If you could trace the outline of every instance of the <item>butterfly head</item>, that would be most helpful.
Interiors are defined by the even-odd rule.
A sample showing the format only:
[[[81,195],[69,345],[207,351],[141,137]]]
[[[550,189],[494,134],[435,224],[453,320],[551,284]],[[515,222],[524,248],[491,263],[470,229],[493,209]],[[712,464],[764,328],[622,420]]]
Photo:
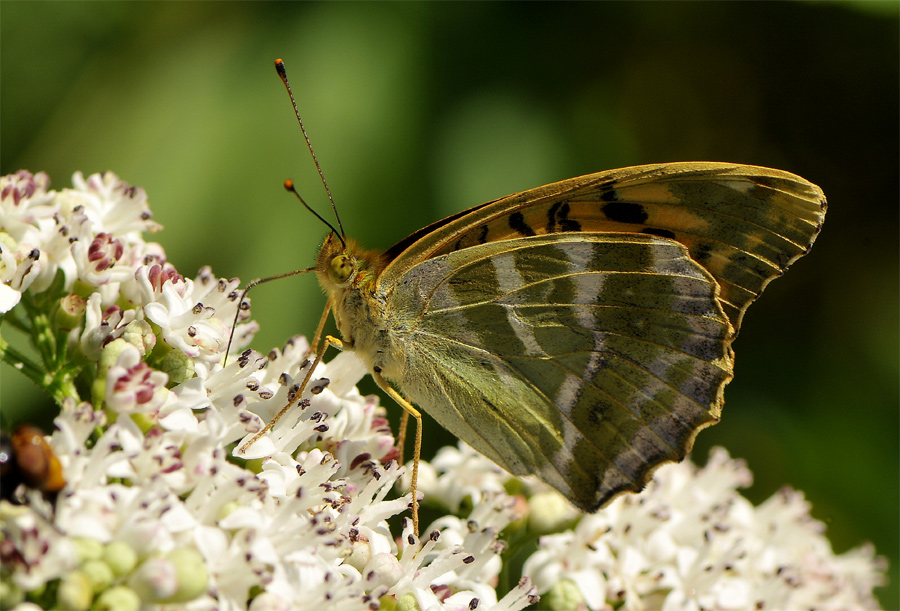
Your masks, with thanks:
[[[329,233],[319,251],[316,264],[316,268],[320,283],[326,290],[333,289],[346,288],[355,276],[358,269],[358,264],[345,244],[339,239],[335,233]]]
[[[355,276],[359,268],[355,257],[348,253],[347,248],[331,233],[327,238],[320,251],[318,268],[321,276],[324,274],[327,284],[336,288],[346,288]]]
[[[326,291],[330,293],[343,290],[373,282],[382,267],[381,258],[377,253],[363,250],[352,240],[343,241],[333,232],[328,235],[319,251],[316,267],[319,282]]]

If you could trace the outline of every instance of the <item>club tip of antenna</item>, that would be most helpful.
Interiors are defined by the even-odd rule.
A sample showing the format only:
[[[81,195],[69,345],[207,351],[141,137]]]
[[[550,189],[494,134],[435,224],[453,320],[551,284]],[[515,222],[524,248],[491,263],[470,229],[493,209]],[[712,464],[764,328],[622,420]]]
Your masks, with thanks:
[[[276,69],[279,74],[280,75],[284,76],[286,73],[284,62],[281,58],[279,58],[274,61]]]
[[[290,179],[286,179],[283,184],[284,184],[284,188],[288,191],[294,191],[294,184],[292,180]]]

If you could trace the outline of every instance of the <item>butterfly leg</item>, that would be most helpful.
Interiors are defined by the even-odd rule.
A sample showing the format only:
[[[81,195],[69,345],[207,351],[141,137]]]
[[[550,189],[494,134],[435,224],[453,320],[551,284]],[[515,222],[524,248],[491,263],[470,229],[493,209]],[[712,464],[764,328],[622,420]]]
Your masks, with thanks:
[[[404,458],[405,440],[408,427],[409,415],[410,415],[408,411],[404,410],[401,417],[401,421],[398,434],[398,448],[399,460],[402,465]]]
[[[406,425],[409,415],[416,419],[416,432],[414,445],[413,466],[410,490],[412,494],[412,510],[414,533],[418,538],[419,530],[417,484],[418,469],[421,451],[422,420],[420,412],[408,401],[387,383],[377,369],[371,374],[379,387],[403,408],[404,412],[401,428],[401,445],[405,434]]]
[[[272,429],[277,422],[301,397],[310,380],[315,369],[321,361],[328,347],[333,346],[340,350],[351,349],[353,346],[329,335],[324,340],[318,350],[315,358],[313,362],[309,367],[308,371],[293,400],[289,401],[267,424],[248,441],[240,447],[240,452],[243,453],[260,438],[267,432]],[[326,314],[331,310],[326,310]]]
[[[322,315],[316,329],[313,341],[310,345],[309,354],[311,354],[316,351],[319,345],[325,325],[332,310],[331,298],[329,297]]]

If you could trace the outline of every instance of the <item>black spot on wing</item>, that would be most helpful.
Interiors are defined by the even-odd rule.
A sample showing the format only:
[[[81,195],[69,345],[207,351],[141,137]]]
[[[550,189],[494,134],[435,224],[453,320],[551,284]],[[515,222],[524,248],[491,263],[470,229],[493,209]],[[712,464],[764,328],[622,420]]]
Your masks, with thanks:
[[[581,231],[581,226],[579,222],[568,217],[570,210],[570,204],[561,201],[555,203],[548,211],[548,219],[546,233],[554,233],[558,231],[569,232],[576,232]]]
[[[581,231],[581,226],[579,222],[569,218],[570,207],[568,203],[564,203],[561,208],[558,215],[558,221],[562,231]]]
[[[618,198],[614,186],[614,182],[610,181],[605,183],[600,186],[598,191],[600,200],[607,202],[614,202],[618,200]]]
[[[603,404],[598,402],[590,407],[588,413],[589,422],[596,426],[601,426],[606,422],[610,422],[614,415],[609,413],[609,409]]]
[[[664,229],[657,228],[651,227],[647,227],[641,231],[641,233],[654,235],[666,238],[675,239],[675,234],[671,231]]]
[[[473,244],[484,244],[487,242],[487,238],[489,231],[487,225],[482,225],[476,236],[472,240],[470,234],[467,234],[455,242],[451,251],[457,251],[472,246]]]
[[[566,219],[561,223],[562,231],[573,232],[578,232],[582,230],[580,223],[574,220]]]
[[[708,263],[711,258],[713,250],[712,246],[710,244],[703,242],[696,242],[691,246],[690,253],[692,259],[701,264]]]
[[[562,205],[562,202],[557,202],[552,205],[547,214],[548,218],[546,230],[547,234],[556,232],[556,215]]]
[[[511,228],[524,236],[532,236],[536,235],[534,231],[525,221],[523,214],[520,212],[515,212],[509,216],[509,226]]]
[[[613,201],[606,204],[602,207],[603,213],[612,221],[631,224],[641,224],[647,221],[648,216],[643,207],[639,204]]]

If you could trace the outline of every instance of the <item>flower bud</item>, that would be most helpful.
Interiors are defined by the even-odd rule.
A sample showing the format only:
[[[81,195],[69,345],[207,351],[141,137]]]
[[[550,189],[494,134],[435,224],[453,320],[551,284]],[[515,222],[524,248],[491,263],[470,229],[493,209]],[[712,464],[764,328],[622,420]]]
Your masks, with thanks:
[[[128,581],[128,585],[139,597],[143,602],[155,604],[170,598],[178,591],[178,574],[172,563],[165,559],[157,557],[149,559],[140,565]]]
[[[79,558],[81,562],[86,562],[90,560],[98,560],[102,558],[103,546],[98,540],[81,537],[73,540]]]
[[[25,592],[11,580],[4,579],[0,584],[0,608],[5,609],[11,609],[21,603],[25,597]]]
[[[163,358],[159,364],[159,369],[168,374],[170,383],[179,384],[188,380],[194,377],[194,362],[192,358],[180,350],[174,349],[168,352]]]
[[[395,611],[421,611],[417,600],[415,596],[412,592],[406,592],[399,597],[396,601]]]
[[[126,586],[116,586],[106,590],[99,595],[93,607],[94,611],[139,611],[141,608],[141,600],[135,592]]]
[[[562,611],[581,608],[585,607],[585,599],[577,585],[569,579],[561,579],[553,585],[547,593],[541,596],[541,602],[547,605],[547,608],[556,611]]]
[[[57,606],[60,608],[75,611],[80,611],[89,609],[93,599],[93,594],[92,585],[86,574],[80,571],[72,571],[65,575],[61,580],[57,592]]]
[[[135,346],[140,351],[141,355],[145,355],[149,353],[154,349],[157,339],[149,323],[144,320],[134,320],[127,324],[123,331],[121,338],[130,344]]]
[[[352,544],[352,549],[351,554],[343,561],[347,564],[362,571],[372,558],[371,546],[365,541],[357,541]]]
[[[103,552],[103,559],[110,567],[116,577],[121,577],[132,572],[137,564],[137,553],[130,545],[122,541],[114,541],[104,547]]]
[[[104,372],[114,365],[115,365],[120,356],[124,352],[129,351],[135,348],[123,339],[119,338],[110,342],[102,349],[98,364],[98,370]],[[140,357],[138,354],[138,361]]]
[[[86,306],[86,300],[73,292],[60,299],[59,307],[56,312],[55,319],[55,323],[60,330],[67,331],[77,328],[83,325]]]
[[[575,510],[565,499],[562,495],[552,489],[534,495],[527,501],[530,509],[528,516],[528,529],[538,535],[565,530],[578,516]]]
[[[91,584],[93,593],[97,594],[105,590],[112,585],[115,577],[111,568],[104,562],[100,560],[91,560],[82,564],[80,569],[88,579]]]
[[[197,550],[190,548],[172,550],[165,557],[175,568],[178,579],[178,588],[176,593],[165,601],[169,603],[186,602],[192,600],[205,592],[208,586],[208,575],[206,563],[203,557]]]
[[[403,570],[397,558],[393,555],[389,553],[378,553],[368,562],[362,573],[368,589],[373,589],[380,585],[390,588],[403,576]]]

